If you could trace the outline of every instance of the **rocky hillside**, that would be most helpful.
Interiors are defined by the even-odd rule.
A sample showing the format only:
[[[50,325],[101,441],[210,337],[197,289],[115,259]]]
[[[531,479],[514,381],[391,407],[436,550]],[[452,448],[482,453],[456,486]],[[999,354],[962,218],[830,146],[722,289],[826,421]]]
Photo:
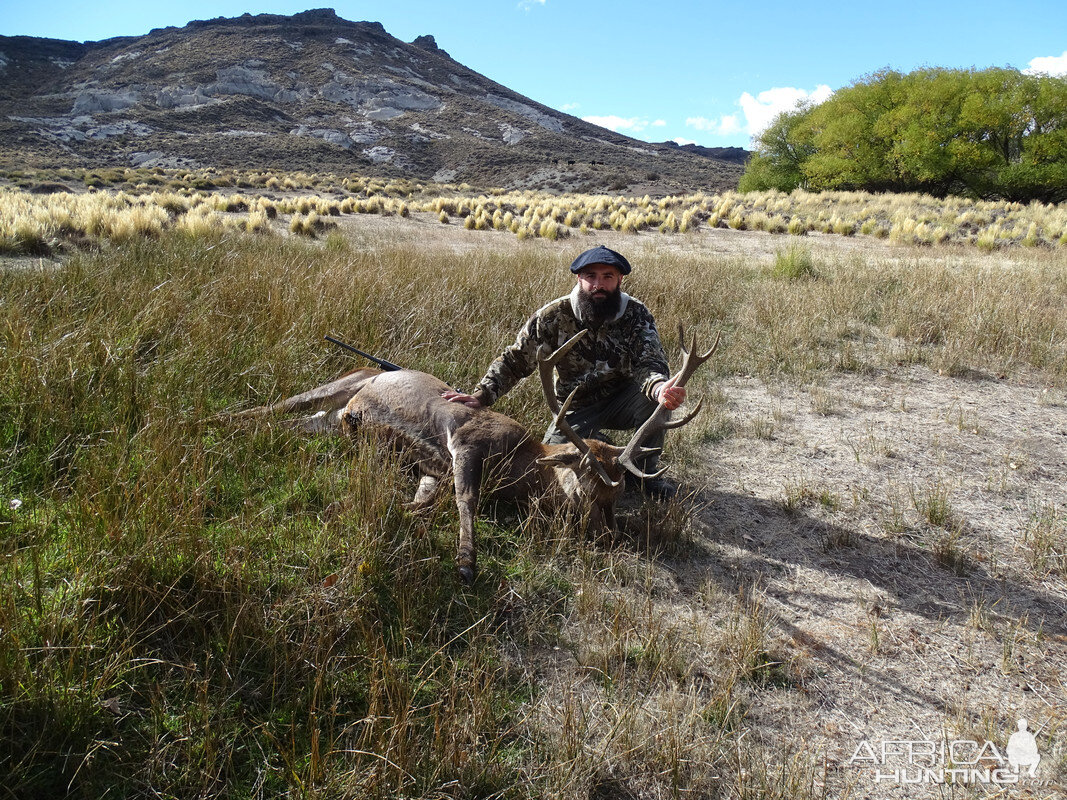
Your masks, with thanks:
[[[489,186],[589,191],[670,192],[734,187],[747,153],[737,148],[714,149],[639,142],[539,104],[457,63],[427,35],[407,44],[389,35],[379,23],[344,21],[328,8],[286,16],[266,14],[193,22],[181,28],[156,29],[144,36],[83,43],[26,37],[0,37],[0,167],[117,166],[207,167],[352,172]]]

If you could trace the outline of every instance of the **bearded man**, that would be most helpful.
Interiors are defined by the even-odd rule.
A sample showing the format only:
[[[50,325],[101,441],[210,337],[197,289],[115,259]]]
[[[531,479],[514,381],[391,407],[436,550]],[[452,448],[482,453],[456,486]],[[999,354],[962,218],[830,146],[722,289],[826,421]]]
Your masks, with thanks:
[[[579,255],[569,267],[577,282],[570,294],[552,301],[537,311],[520,330],[516,340],[495,360],[472,393],[446,392],[444,398],[475,408],[489,406],[537,368],[538,347],[544,343],[553,351],[584,328],[589,330],[556,367],[555,394],[561,403],[577,388],[577,392],[565,419],[582,438],[602,437],[601,430],[636,430],[661,403],[669,410],[677,409],[685,400],[685,389],[674,385],[653,316],[644,304],[622,291],[623,277],[631,272],[631,266],[621,254],[601,245]],[[656,499],[668,499],[676,493],[675,485],[663,477],[645,479],[639,488]],[[567,438],[552,424],[544,436],[544,443],[564,443]],[[651,456],[639,465],[645,473],[655,473],[658,455]],[[650,447],[662,447],[662,431],[644,443]]]

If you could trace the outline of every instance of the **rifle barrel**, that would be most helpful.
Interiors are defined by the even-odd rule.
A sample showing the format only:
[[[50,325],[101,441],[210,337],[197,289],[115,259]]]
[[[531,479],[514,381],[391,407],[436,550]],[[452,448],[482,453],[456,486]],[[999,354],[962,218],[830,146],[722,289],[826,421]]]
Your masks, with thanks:
[[[372,355],[327,334],[324,339],[345,349],[367,358],[385,370],[390,371],[402,370],[400,366]]]

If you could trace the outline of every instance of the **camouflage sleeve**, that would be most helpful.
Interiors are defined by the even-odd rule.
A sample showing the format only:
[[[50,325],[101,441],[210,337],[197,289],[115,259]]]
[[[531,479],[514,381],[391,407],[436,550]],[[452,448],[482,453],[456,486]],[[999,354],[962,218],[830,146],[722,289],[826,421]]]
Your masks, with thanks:
[[[652,315],[645,306],[638,306],[633,334],[636,348],[634,359],[634,380],[641,388],[643,393],[650,399],[655,400],[655,392],[661,384],[669,378],[669,365]]]
[[[539,342],[539,318],[534,314],[519,332],[515,342],[509,346],[491,364],[475,390],[475,394],[485,406],[490,406],[511,389],[521,380],[531,374],[536,367]]]

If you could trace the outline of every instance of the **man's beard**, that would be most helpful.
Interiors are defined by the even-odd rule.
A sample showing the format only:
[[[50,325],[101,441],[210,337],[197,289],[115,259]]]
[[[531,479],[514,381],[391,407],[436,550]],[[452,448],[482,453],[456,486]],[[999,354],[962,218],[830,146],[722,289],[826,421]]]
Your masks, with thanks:
[[[578,307],[583,320],[594,324],[598,324],[614,318],[618,313],[621,307],[622,291],[618,286],[613,292],[606,292],[594,294],[586,292],[580,288],[578,292]]]

